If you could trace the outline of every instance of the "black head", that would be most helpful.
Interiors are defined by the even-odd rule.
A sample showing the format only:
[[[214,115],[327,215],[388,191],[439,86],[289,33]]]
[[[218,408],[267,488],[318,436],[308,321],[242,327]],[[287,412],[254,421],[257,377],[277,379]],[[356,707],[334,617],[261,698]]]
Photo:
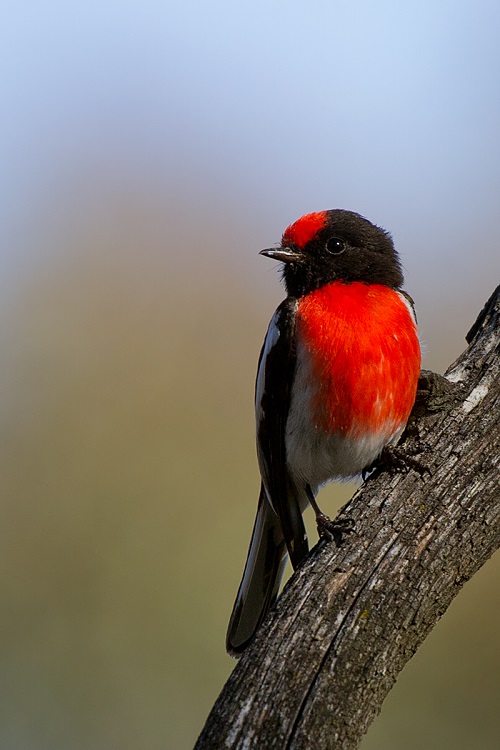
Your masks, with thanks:
[[[264,255],[284,262],[283,277],[289,296],[298,297],[335,280],[347,282],[358,281],[381,284],[398,289],[403,283],[403,276],[399,259],[390,234],[358,214],[345,210],[337,209],[308,214],[300,218],[286,229],[283,235],[280,248],[260,251]]]

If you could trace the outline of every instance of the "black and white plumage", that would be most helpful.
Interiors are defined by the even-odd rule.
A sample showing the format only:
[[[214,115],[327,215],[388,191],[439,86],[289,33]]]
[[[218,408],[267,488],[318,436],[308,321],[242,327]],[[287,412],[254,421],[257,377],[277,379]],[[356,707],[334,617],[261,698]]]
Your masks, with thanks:
[[[257,513],[244,574],[234,606],[229,626],[226,645],[229,653],[239,655],[245,648],[276,597],[287,560],[287,539],[292,563],[299,564],[309,550],[302,514],[309,501],[294,485],[286,466],[286,428],[290,407],[293,378],[288,376],[294,372],[296,363],[295,322],[297,300],[288,297],[277,309],[270,323],[259,360],[255,397],[257,437],[257,453],[262,480]]]

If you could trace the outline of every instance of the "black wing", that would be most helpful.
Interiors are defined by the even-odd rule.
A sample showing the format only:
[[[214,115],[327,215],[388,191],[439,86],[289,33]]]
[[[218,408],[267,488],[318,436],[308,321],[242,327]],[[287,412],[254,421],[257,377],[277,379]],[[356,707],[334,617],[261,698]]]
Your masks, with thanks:
[[[296,363],[296,350],[295,327],[297,299],[287,298],[277,309],[271,321],[260,356],[256,387],[257,447],[261,474],[267,497],[274,510],[278,515],[289,554],[294,568],[298,566],[308,552],[308,544],[297,493],[288,474],[285,443],[286,427]]]

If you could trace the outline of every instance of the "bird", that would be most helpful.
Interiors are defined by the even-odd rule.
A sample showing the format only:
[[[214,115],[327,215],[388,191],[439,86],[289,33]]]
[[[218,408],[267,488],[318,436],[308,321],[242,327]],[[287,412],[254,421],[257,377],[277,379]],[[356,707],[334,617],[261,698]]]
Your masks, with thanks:
[[[415,400],[422,358],[413,301],[402,288],[404,280],[399,256],[389,233],[357,213],[339,208],[306,214],[286,228],[278,247],[261,250],[260,254],[281,263],[282,277],[287,295],[272,316],[260,354],[255,389],[256,441],[261,483],[257,512],[244,571],[230,619],[225,644],[229,654],[238,658],[246,649],[277,597],[288,555],[295,571],[310,551],[302,513],[310,503],[315,511],[320,536],[342,542],[342,527],[320,511],[316,499],[319,488],[328,482],[364,476],[401,437]]]

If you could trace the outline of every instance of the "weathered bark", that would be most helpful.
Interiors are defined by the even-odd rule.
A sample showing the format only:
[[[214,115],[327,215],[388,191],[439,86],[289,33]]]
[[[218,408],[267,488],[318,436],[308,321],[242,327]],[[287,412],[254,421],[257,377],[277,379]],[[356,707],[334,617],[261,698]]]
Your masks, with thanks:
[[[500,457],[500,286],[489,300],[467,337],[470,347],[446,372],[446,379],[423,373],[421,393],[402,447],[411,451],[418,447],[418,457],[430,470],[421,477],[414,469],[405,474],[373,473],[343,510],[343,514],[355,520],[357,531],[339,549],[330,543],[319,543],[285,588],[283,594],[229,678],[210,715],[195,750],[229,748],[298,749],[356,748],[398,675],[464,584],[500,545],[500,502],[499,479]]]

